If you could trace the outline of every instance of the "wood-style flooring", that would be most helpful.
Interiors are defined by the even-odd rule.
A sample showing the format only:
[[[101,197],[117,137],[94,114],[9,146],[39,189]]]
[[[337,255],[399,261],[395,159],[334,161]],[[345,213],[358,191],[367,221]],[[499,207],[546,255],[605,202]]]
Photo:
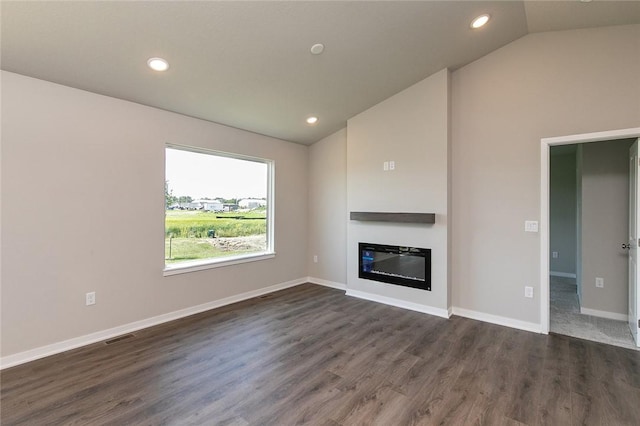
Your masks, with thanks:
[[[284,425],[303,424],[326,425],[474,425],[640,425],[640,352],[563,336],[535,334],[457,317],[448,320],[345,296],[342,291],[306,284],[137,332],[134,337],[109,344],[100,343],[5,370],[1,373],[1,425]]]

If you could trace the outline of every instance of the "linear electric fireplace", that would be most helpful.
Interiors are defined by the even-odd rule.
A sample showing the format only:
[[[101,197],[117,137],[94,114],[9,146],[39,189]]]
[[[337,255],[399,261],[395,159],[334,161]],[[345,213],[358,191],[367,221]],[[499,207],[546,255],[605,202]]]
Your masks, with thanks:
[[[431,249],[383,245],[368,243],[359,243],[359,277],[365,279],[398,285],[406,286],[431,291]]]

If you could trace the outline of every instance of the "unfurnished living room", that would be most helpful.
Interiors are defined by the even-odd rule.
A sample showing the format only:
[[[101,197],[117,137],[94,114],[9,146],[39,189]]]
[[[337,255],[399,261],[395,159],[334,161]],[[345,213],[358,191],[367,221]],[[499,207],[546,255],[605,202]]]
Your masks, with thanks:
[[[640,237],[640,1],[1,1],[0,292],[0,424],[5,425],[541,425],[640,425],[640,270],[637,266]]]

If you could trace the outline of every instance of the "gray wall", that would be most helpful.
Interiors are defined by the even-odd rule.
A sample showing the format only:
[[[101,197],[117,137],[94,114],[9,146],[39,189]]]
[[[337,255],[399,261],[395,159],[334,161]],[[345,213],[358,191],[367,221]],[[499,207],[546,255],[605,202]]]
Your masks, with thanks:
[[[453,306],[533,323],[540,323],[540,239],[538,234],[524,232],[524,220],[539,220],[540,208],[540,138],[636,127],[640,127],[640,25],[530,34],[452,73],[452,147],[453,247],[452,255]],[[524,298],[523,292],[526,285],[534,286],[535,298]]]
[[[629,148],[634,141],[626,140],[583,144],[582,161],[582,291],[581,308],[624,315],[628,312],[628,251],[621,248],[621,244],[628,241],[629,191]],[[595,282],[596,277],[604,278],[604,288],[596,288]]]
[[[528,35],[452,73],[450,173],[452,207],[447,218],[452,245],[450,249],[452,305],[472,311],[532,323],[540,323],[539,234],[523,233],[524,220],[539,220],[540,202],[540,138],[640,126],[640,78],[640,26],[634,25]],[[525,284],[535,288],[535,299],[527,299],[522,296]],[[377,161],[393,156],[393,146],[392,141]],[[337,221],[328,224],[327,233],[339,226]],[[358,169],[350,169],[348,179],[357,177]],[[317,161],[312,154],[310,162]],[[577,275],[582,273],[578,264]],[[579,234],[577,244],[581,250]]]
[[[309,155],[309,148],[186,117],[61,86],[2,72],[2,330],[2,356],[306,276],[309,272],[308,237],[308,161],[326,161],[324,156]],[[385,149],[371,161],[378,171],[384,158],[398,160],[398,173],[390,177],[386,192],[398,206],[372,194],[354,199],[353,207],[435,210],[443,227],[434,244],[448,252],[447,238],[451,238],[451,274],[447,276],[447,259],[439,259],[438,280],[451,283],[453,305],[467,310],[539,324],[539,235],[522,232],[524,221],[538,219],[540,207],[540,138],[640,126],[640,25],[530,34],[458,70],[451,74],[451,102],[448,106],[440,89],[429,101],[440,120],[426,122],[423,135],[438,134],[437,142],[423,136],[411,142],[417,150],[438,147],[433,160],[411,159],[412,149],[394,151],[394,144],[415,132],[416,124],[432,117],[404,109],[403,102],[389,108],[392,117],[411,117],[384,139],[376,135],[376,146]],[[163,155],[166,141],[274,159],[276,163],[276,259],[163,278]],[[426,165],[436,170],[435,181],[420,182],[425,190],[415,202],[410,192],[392,192],[405,179],[416,183]],[[347,181],[355,182],[367,166],[358,163],[354,152],[349,161]],[[321,266],[326,280],[340,280],[341,261]],[[324,235],[339,228],[333,215],[314,232]],[[442,123],[451,128],[450,168],[442,135]],[[84,292],[97,290],[98,304],[91,308],[84,307]],[[391,243],[395,235],[374,226],[366,235],[381,235]],[[431,233],[416,232],[418,243],[430,244]],[[534,286],[536,298],[524,299],[523,286]],[[340,239],[326,245],[353,256],[347,245],[339,249]],[[446,293],[427,303],[447,307]],[[125,212],[113,211],[114,202],[131,207]],[[68,200],[87,206],[80,214]],[[444,193],[451,197],[449,208]],[[335,161],[338,171],[344,163]]]
[[[307,263],[308,275],[313,278],[327,281],[332,284],[346,285],[346,153],[347,133],[345,128],[317,142],[309,148],[309,226],[308,230],[309,236],[308,259]],[[313,255],[318,255],[318,263],[313,261]]]
[[[448,309],[448,200],[449,106],[449,71],[443,70],[348,120],[347,151],[347,211],[436,213],[436,222],[432,225],[403,224],[350,221],[347,228],[347,281],[348,289],[404,301],[436,309],[441,314]],[[432,248],[432,292],[365,280],[358,277],[358,242]],[[395,170],[383,171],[383,161],[395,160]]]
[[[307,205],[308,147],[302,146],[199,120],[2,71],[2,307],[1,328],[3,356],[122,325],[307,276]],[[166,142],[214,149],[275,160],[275,258],[261,261],[172,276],[164,277],[164,155]],[[97,305],[89,307],[84,306],[84,294],[89,291],[97,291]]]
[[[577,243],[577,191],[576,158],[575,146],[571,152],[557,155],[554,151],[565,147],[552,147],[550,161],[550,271],[576,275]],[[559,253],[557,258],[552,257],[553,252]]]
[[[582,186],[583,150],[584,144],[580,144],[577,146],[576,157],[576,173],[577,221],[577,229],[576,248],[577,252],[576,269],[576,280],[579,303],[582,303],[582,257]]]

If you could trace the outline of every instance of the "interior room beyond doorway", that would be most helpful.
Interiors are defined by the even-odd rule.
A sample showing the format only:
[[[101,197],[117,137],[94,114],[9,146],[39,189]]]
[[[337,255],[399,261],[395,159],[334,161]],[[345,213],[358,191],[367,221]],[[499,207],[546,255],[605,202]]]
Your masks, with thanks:
[[[555,146],[550,147],[549,189],[549,215],[550,332],[631,348],[636,348],[627,323],[628,291],[628,261],[627,251],[621,247],[628,237],[629,187],[629,148],[635,139],[627,139]]]

